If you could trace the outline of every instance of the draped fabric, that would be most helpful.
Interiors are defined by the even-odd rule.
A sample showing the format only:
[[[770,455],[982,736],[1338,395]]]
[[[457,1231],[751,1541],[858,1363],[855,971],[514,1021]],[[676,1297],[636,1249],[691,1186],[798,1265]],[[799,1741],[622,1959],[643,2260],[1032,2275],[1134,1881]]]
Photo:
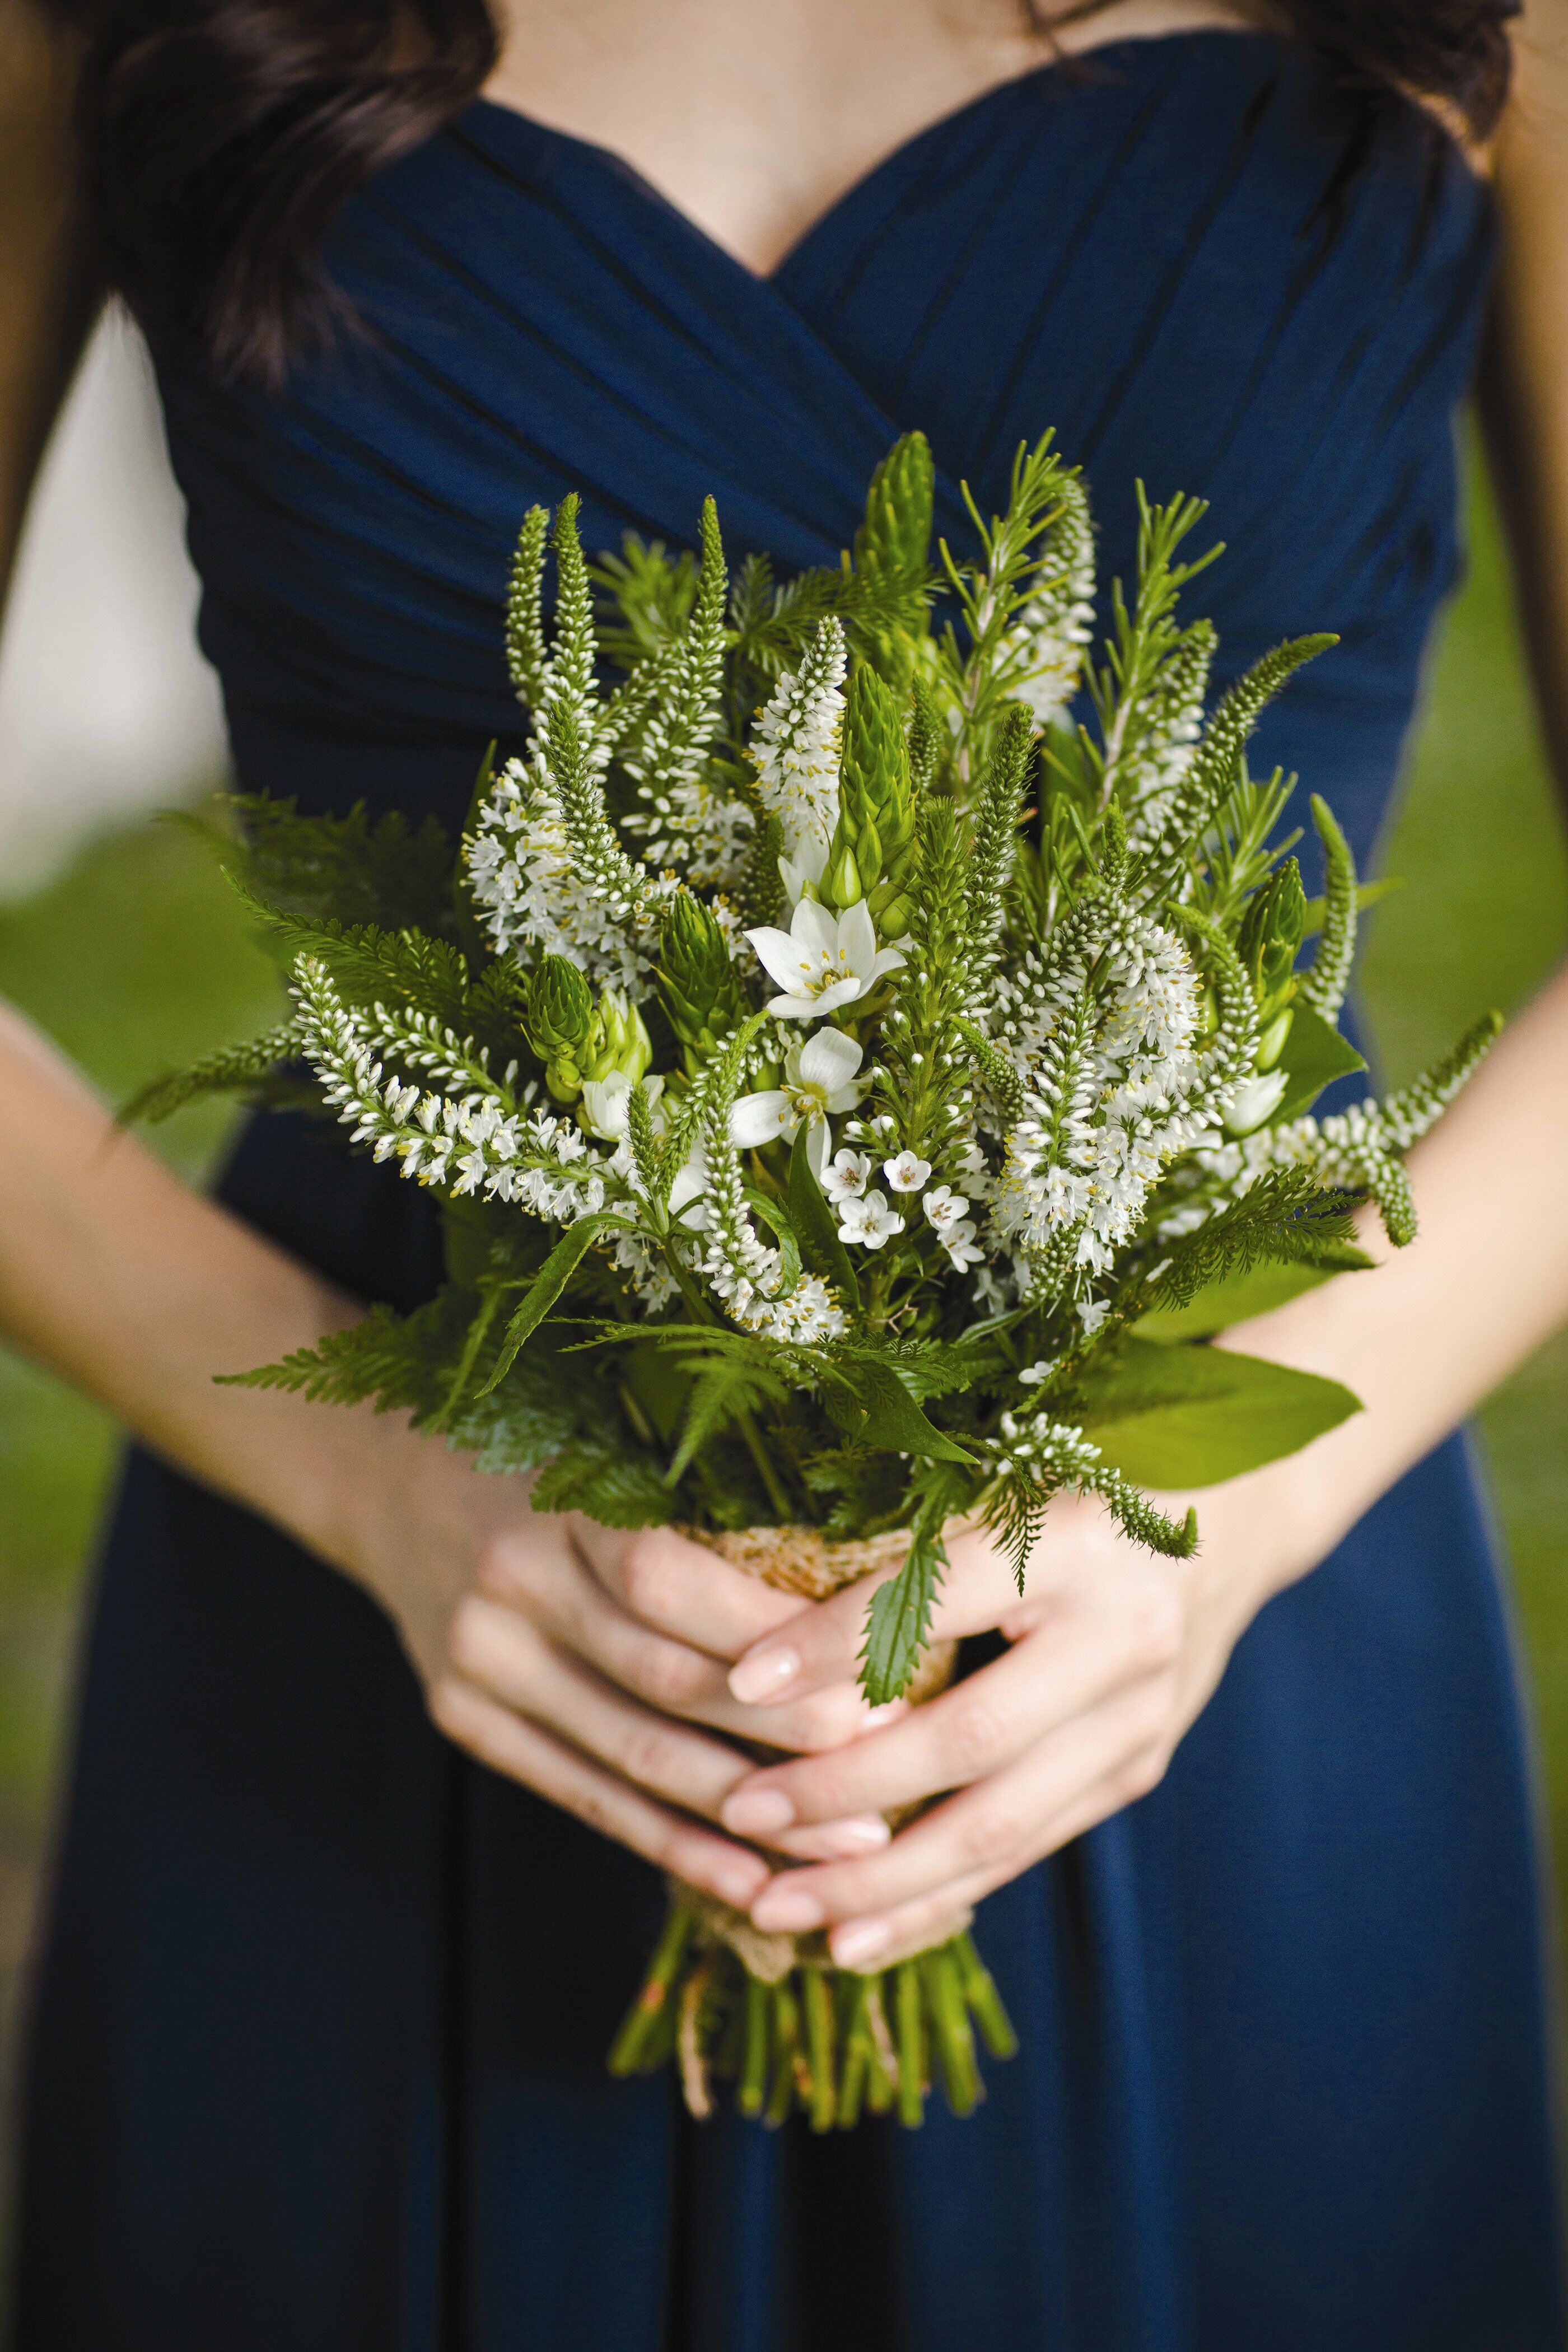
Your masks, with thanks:
[[[27,2091],[16,2343],[27,2352],[771,2352],[989,2346],[1005,2352],[1545,2352],[1562,2343],[1536,1856],[1510,1653],[1478,1492],[1458,1440],[1405,1478],[1314,1576],[1266,1609],[1158,1790],[985,1904],[979,1931],[1024,2041],[976,2117],[822,2143],[730,2120],[695,2130],[663,2081],[611,2084],[602,2056],[659,1914],[652,1873],[437,1739],[388,1628],[366,1599],[271,1531],[142,1456],[129,1463],[99,1582]],[[690,544],[702,496],[717,493],[731,553],[831,562],[852,535],[867,478],[897,431],[923,426],[938,458],[940,528],[963,539],[960,481],[999,504],[1016,445],[1051,425],[1094,490],[1106,577],[1132,569],[1136,482],[1206,496],[1229,552],[1202,584],[1228,675],[1287,633],[1341,635],[1266,723],[1257,748],[1329,795],[1364,856],[1394,782],[1431,619],[1456,571],[1453,414],[1472,371],[1491,240],[1487,202],[1456,152],[1410,107],[1339,92],[1310,58],[1261,35],[1203,34],[1120,45],[997,89],[911,141],[836,203],[768,279],[750,274],[606,152],[483,102],[348,205],[329,251],[361,330],[297,368],[281,397],[219,386],[183,351],[159,354],[166,412],[241,782],[320,807],[399,806],[459,824],[484,743],[519,740],[498,626],[511,541],[524,507],[579,488],[591,548],[636,532]],[[437,1279],[437,1241],[422,1197],[290,1117],[248,1127],[223,1186],[232,1207],[363,1295],[413,1305]]]

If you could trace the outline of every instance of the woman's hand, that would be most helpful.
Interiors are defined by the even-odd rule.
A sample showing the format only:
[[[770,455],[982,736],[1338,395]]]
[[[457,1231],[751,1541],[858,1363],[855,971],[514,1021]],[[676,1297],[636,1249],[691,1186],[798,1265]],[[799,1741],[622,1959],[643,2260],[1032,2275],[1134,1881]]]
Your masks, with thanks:
[[[1189,1562],[1162,1559],[1122,1538],[1097,1501],[1060,1496],[1030,1559],[1024,1599],[991,1539],[980,1532],[953,1539],[933,1626],[939,1638],[1000,1630],[1010,1650],[937,1699],[842,1748],[756,1771],[727,1795],[719,1814],[726,1828],[775,1845],[816,1823],[958,1790],[906,1829],[884,1850],[778,1874],[750,1906],[757,1927],[785,1931],[829,1926],[835,1958],[859,1968],[939,1933],[968,1906],[1156,1785],[1180,1739],[1214,1689],[1238,1635],[1277,1580],[1268,1536],[1268,1472],[1205,1496],[1205,1546]],[[864,1585],[796,1616],[752,1647],[730,1675],[731,1691],[766,1712],[773,1704],[797,1709],[805,1694],[842,1685],[861,1643],[868,1594]]]
[[[344,1563],[393,1615],[438,1727],[481,1761],[533,1789],[658,1865],[744,1909],[768,1879],[770,1867],[754,1851],[706,1827],[754,1764],[736,1740],[811,1751],[851,1738],[872,1718],[849,1671],[764,1711],[733,1697],[725,1677],[734,1656],[802,1612],[800,1600],[773,1592],[710,1551],[665,1528],[621,1534],[577,1516],[531,1513],[520,1481],[488,1478],[439,1444],[400,1431],[394,1437],[395,1474],[375,1483],[378,1501]],[[887,1826],[878,1816],[810,1823],[768,1842],[779,1852],[805,1859],[864,1853],[888,1843]]]

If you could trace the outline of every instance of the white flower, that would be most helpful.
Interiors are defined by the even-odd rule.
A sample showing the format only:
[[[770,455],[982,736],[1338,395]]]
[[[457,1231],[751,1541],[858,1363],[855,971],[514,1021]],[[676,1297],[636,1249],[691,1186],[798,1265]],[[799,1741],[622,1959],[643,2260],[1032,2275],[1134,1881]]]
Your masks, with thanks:
[[[908,1150],[883,1162],[883,1172],[891,1189],[899,1192],[909,1193],[919,1192],[928,1181],[931,1172],[931,1164]]]
[[[863,1195],[872,1171],[870,1156],[845,1150],[838,1152],[830,1164],[824,1169],[819,1180],[829,1201],[839,1204]]]
[[[1278,1069],[1266,1074],[1255,1075],[1245,1080],[1237,1089],[1224,1119],[1226,1129],[1235,1137],[1248,1134],[1270,1118],[1284,1097],[1288,1082],[1286,1071]]]
[[[961,1272],[983,1260],[984,1254],[977,1243],[977,1228],[973,1222],[964,1220],[942,1235],[943,1245],[955,1270]]]
[[[1079,1303],[1077,1312],[1087,1334],[1091,1335],[1099,1329],[1110,1312],[1109,1301],[1088,1300]]]
[[[878,947],[869,910],[863,899],[837,917],[817,902],[803,898],[795,909],[789,933],[772,927],[756,928],[746,934],[768,972],[784,992],[769,1001],[767,1009],[778,1017],[812,1020],[865,995],[886,971],[903,967],[904,958],[896,950]]]
[[[1041,1359],[1019,1371],[1018,1378],[1021,1384],[1032,1386],[1042,1383],[1053,1368],[1053,1359]]]
[[[895,1213],[882,1191],[873,1190],[862,1197],[851,1197],[838,1205],[840,1239],[856,1242],[868,1248],[878,1249],[904,1228],[904,1220]]]
[[[878,1189],[862,1197],[845,1200],[839,1206],[839,1238],[847,1243],[855,1242],[869,1249],[880,1248],[891,1237],[903,1230],[904,1220],[892,1212],[885,1195]]]
[[[927,1192],[921,1203],[927,1219],[940,1235],[944,1235],[948,1230],[964,1218],[970,1206],[968,1197],[952,1194],[951,1186],[944,1184]]]
[[[862,1059],[862,1047],[838,1031],[825,1027],[809,1039],[791,1047],[786,1056],[784,1087],[742,1097],[733,1106],[729,1121],[731,1139],[740,1149],[754,1149],[777,1139],[791,1139],[803,1121],[808,1126],[808,1154],[820,1182],[830,1148],[829,1114],[842,1114],[857,1108],[864,1088],[855,1078]]]
[[[632,1080],[625,1074],[615,1070],[604,1080],[587,1080],[583,1087],[583,1112],[592,1133],[605,1140],[619,1141],[627,1136]],[[651,1111],[658,1112],[664,1082],[661,1076],[649,1076],[640,1082]]]

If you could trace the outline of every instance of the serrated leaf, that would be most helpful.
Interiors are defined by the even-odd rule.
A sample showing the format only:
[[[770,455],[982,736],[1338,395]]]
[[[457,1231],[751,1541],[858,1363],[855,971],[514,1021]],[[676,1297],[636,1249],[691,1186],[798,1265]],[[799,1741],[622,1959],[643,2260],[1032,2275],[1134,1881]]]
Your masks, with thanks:
[[[595,1238],[606,1229],[633,1230],[625,1219],[607,1212],[584,1217],[572,1226],[554,1247],[509,1321],[496,1367],[479,1394],[489,1393],[510,1368],[521,1348],[555,1303]]]
[[[836,1220],[812,1170],[807,1152],[808,1128],[804,1120],[797,1128],[792,1147],[789,1174],[789,1202],[792,1223],[798,1237],[802,1257],[808,1269],[831,1282],[846,1303],[858,1312],[861,1302],[858,1276],[837,1230]]]
[[[861,1658],[860,1684],[871,1706],[885,1705],[900,1696],[912,1678],[928,1634],[936,1586],[947,1558],[939,1528],[917,1528],[907,1558],[898,1575],[878,1587],[871,1597]]]
[[[1142,1486],[1160,1491],[1183,1491],[1223,1482],[1299,1450],[1361,1409],[1359,1400],[1341,1383],[1289,1367],[1207,1346],[1169,1346],[1131,1339],[1119,1348],[1111,1363],[1085,1380],[1072,1410],[1087,1438],[1099,1446],[1106,1462]]]
[[[974,1465],[974,1457],[930,1422],[891,1367],[858,1355],[848,1372],[823,1381],[823,1405],[839,1428],[858,1444],[932,1459]]]
[[[1363,1056],[1306,1001],[1297,1000],[1290,1026],[1278,1066],[1287,1076],[1287,1091],[1268,1123],[1279,1126],[1305,1114],[1327,1086],[1337,1078],[1367,1069]]]

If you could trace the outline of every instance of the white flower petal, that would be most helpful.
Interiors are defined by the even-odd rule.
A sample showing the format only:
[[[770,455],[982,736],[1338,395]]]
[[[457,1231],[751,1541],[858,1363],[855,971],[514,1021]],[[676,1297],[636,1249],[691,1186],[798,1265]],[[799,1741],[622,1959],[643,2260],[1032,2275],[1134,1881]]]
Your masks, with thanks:
[[[773,1089],[741,1097],[731,1107],[729,1122],[731,1139],[740,1150],[759,1149],[775,1140],[792,1136],[799,1120],[790,1097],[782,1090]]]
[[[744,933],[768,973],[783,988],[793,989],[801,980],[801,959],[799,947],[792,934],[772,927],[760,927]]]
[[[844,1087],[858,1072],[863,1057],[861,1046],[838,1030],[824,1026],[798,1050],[798,1081],[817,1086],[829,1094]]]

